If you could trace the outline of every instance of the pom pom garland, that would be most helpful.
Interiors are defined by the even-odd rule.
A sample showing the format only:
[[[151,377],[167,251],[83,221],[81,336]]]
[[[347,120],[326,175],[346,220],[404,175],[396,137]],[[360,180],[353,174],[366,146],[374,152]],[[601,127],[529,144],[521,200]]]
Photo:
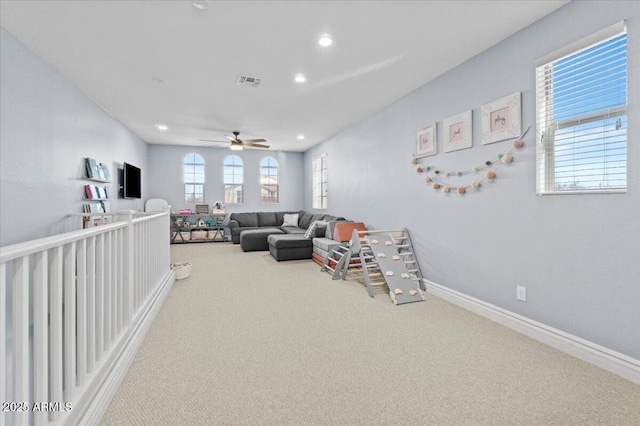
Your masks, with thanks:
[[[467,170],[451,171],[433,168],[420,163],[419,159],[414,158],[411,164],[419,166],[415,169],[419,173],[426,173],[423,178],[425,182],[430,183],[434,190],[442,190],[443,193],[449,193],[452,187],[459,194],[465,194],[468,188],[479,190],[482,180],[486,179],[492,181],[497,177],[495,168],[503,165],[507,165],[513,162],[512,150],[521,148],[525,145],[522,139],[531,126],[527,130],[505,150],[495,156],[493,159],[484,161],[482,165],[474,166]],[[470,173],[477,173],[483,169],[487,169],[484,176],[479,179],[476,179],[465,185],[455,184],[457,185],[449,185],[448,182],[443,182],[443,178],[448,178],[452,176],[461,177]]]

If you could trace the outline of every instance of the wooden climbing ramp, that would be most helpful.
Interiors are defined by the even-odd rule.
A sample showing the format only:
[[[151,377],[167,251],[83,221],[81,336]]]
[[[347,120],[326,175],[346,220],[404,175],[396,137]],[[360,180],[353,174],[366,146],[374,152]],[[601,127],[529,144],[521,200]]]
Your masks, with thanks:
[[[353,231],[352,237],[348,244],[341,245],[328,254],[323,265],[323,270],[333,272],[333,279],[347,279],[348,272],[357,273],[362,273],[369,296],[374,297],[373,288],[385,286],[394,304],[402,304],[423,301],[425,288],[409,235],[406,229],[391,229],[389,230],[375,230]]]

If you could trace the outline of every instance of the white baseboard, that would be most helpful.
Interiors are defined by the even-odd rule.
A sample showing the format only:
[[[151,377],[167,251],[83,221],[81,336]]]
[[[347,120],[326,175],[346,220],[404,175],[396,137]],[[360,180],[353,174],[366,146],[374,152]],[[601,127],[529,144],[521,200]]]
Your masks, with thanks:
[[[174,270],[169,270],[158,287],[135,318],[132,326],[122,345],[116,353],[113,361],[109,360],[111,367],[104,374],[104,378],[91,393],[91,399],[87,404],[87,408],[80,415],[70,419],[64,424],[85,425],[95,425],[99,424],[126,373],[155,318],[175,282],[175,274]]]
[[[530,319],[435,283],[424,279],[427,291],[429,293],[466,309],[562,351],[634,382],[640,385],[640,360],[630,357],[594,343]]]

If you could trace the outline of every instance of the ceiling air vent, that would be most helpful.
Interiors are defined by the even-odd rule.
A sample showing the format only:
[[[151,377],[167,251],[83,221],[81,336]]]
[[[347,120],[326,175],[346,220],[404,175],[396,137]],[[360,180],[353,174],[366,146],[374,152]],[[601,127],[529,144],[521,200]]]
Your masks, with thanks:
[[[244,75],[240,75],[236,83],[238,85],[240,85],[252,87],[258,87],[261,83],[262,79],[260,78],[249,76]]]

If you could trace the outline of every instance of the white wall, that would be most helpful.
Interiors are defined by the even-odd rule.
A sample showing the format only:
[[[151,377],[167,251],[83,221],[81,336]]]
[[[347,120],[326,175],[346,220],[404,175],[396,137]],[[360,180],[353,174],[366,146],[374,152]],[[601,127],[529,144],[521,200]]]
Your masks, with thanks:
[[[0,245],[4,246],[79,228],[80,218],[68,219],[67,214],[82,211],[84,185],[92,183],[82,179],[85,156],[107,164],[112,175],[111,194],[117,194],[117,170],[125,160],[143,169],[143,199],[146,198],[147,145],[87,97],[64,77],[2,28],[0,34],[0,209]],[[142,200],[126,200],[114,198],[110,201],[112,209],[143,209]]]
[[[229,213],[235,212],[268,211],[299,210],[303,208],[304,178],[303,153],[251,149],[239,151],[232,151],[227,148],[149,145],[149,166],[151,179],[149,183],[149,198],[162,198],[168,201],[174,212],[186,208],[195,211],[195,203],[184,203],[182,164],[184,157],[190,153],[197,153],[204,158],[206,165],[205,203],[211,206],[218,200],[224,202],[223,162],[227,155],[236,155],[242,159],[244,167],[244,204],[227,204],[224,209]],[[279,162],[280,200],[279,204],[261,204],[259,174],[260,161],[267,156],[275,158]]]
[[[407,227],[411,235],[423,274],[429,280],[633,357],[640,360],[640,265],[638,254],[640,231],[640,111],[640,2],[612,1],[573,1],[564,7],[417,90],[381,111],[341,132],[305,154],[305,204],[311,208],[311,160],[324,151],[328,156],[329,190],[329,211],[362,221],[372,228]],[[624,19],[628,19],[629,80],[628,85],[628,193],[621,195],[589,195],[535,196],[534,63],[536,59]],[[510,166],[498,168],[496,183],[486,183],[478,193],[471,192],[463,196],[433,191],[415,171],[410,162],[415,144],[415,130],[438,121],[439,154],[426,163],[447,170],[469,169],[493,157],[510,145],[509,141],[483,146],[481,142],[480,105],[518,91],[522,93],[522,114],[524,127],[534,126],[525,138],[526,148],[514,153],[515,160]],[[442,152],[442,120],[469,109],[473,110],[473,148],[446,154]],[[516,301],[516,285],[526,286],[528,301]]]

